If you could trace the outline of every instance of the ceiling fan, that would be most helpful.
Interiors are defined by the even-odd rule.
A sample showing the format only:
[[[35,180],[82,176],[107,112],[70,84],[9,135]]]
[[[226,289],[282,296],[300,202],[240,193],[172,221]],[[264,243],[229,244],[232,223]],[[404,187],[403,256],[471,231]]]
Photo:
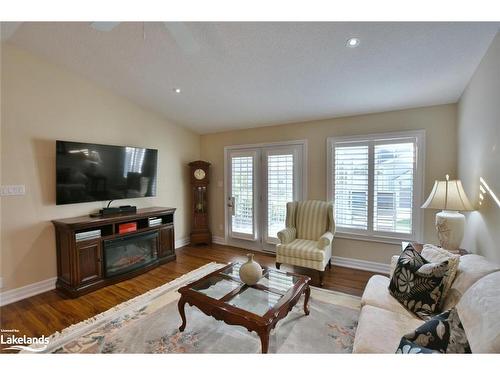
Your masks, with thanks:
[[[190,54],[194,54],[200,51],[200,46],[185,23],[179,22],[163,22],[164,26],[170,34],[176,43],[185,53]],[[108,32],[112,30],[122,22],[93,22],[89,25],[96,30],[104,32]],[[145,23],[143,23],[143,36],[145,40],[146,36],[145,31]]]

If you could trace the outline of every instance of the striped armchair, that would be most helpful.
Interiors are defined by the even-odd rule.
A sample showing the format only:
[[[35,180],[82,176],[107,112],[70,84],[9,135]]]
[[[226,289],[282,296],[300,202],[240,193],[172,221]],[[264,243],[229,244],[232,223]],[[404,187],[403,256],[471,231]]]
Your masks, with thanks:
[[[276,248],[276,266],[279,270],[281,263],[287,264],[315,269],[319,271],[320,285],[323,285],[323,279],[324,271],[327,265],[331,268],[332,243],[335,232],[335,224],[333,214],[333,204],[328,202],[312,200],[311,201],[293,202],[287,202],[286,228],[277,233],[280,241]]]

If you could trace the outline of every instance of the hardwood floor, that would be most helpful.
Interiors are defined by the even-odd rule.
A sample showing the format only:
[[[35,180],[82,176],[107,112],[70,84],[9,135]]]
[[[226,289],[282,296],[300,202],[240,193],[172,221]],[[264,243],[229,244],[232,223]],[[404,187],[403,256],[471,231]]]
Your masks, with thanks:
[[[187,246],[176,250],[178,260],[161,266],[135,278],[104,288],[75,299],[65,299],[53,290],[8,305],[0,308],[0,328],[5,329],[16,329],[20,331],[17,335],[37,336],[48,335],[100,313],[122,302],[146,292],[210,262],[226,263],[236,261],[245,261],[248,250],[214,244],[210,247],[203,246],[197,247]],[[334,266],[330,270],[326,269],[324,279],[324,288],[360,296],[368,280],[374,273]],[[281,269],[309,275],[312,279],[311,285],[318,285],[318,276],[317,272],[303,268],[296,268],[282,264]],[[256,252],[254,259],[262,265],[274,267],[275,261],[274,256]]]

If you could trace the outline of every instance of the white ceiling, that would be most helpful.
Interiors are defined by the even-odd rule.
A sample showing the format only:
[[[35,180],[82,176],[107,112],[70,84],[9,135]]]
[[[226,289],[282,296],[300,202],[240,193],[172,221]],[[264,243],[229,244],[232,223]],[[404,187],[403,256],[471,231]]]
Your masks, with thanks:
[[[145,23],[145,39],[143,39],[143,23],[122,23],[110,32],[100,32],[90,27],[90,23],[28,23],[18,25],[8,38],[9,43],[25,48],[90,79],[105,87],[200,133],[277,124],[456,102],[460,96],[499,28],[499,23],[273,23],[186,23],[167,29],[161,22]],[[346,40],[351,36],[360,37],[361,43],[357,49],[345,48]],[[178,27],[187,34],[188,49],[174,34]],[[182,94],[174,94],[173,87],[181,87]]]

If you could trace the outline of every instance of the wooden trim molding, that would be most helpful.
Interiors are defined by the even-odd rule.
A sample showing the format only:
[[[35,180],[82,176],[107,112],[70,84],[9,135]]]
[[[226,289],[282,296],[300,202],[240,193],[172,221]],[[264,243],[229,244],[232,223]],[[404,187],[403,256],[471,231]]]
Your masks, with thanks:
[[[185,238],[177,239],[175,241],[175,249],[180,248],[189,244],[190,244],[190,240],[189,237],[183,237]]]
[[[226,245],[227,243],[225,239],[225,237],[221,236],[214,236],[213,234],[212,238],[212,242],[218,244],[222,245]]]
[[[385,274],[390,275],[390,264],[381,263],[352,258],[341,257],[337,256],[332,256],[332,264],[338,266],[349,268],[362,270]]]
[[[333,256],[332,259],[332,264],[343,267],[374,272],[379,273],[386,274],[390,274],[390,264],[381,263],[359,259],[343,257]],[[222,245],[228,245],[224,237],[220,236],[213,236],[212,241],[217,244]]]
[[[57,277],[53,277],[51,278],[34,283],[21,287],[5,291],[0,293],[0,307],[26,298],[42,293],[55,289]]]
[[[29,297],[49,291],[55,289],[55,285],[57,278],[56,276],[51,278],[6,291],[0,293],[0,306],[8,305],[9,304]],[[184,238],[175,240],[175,249],[185,246],[189,244],[189,236]]]

